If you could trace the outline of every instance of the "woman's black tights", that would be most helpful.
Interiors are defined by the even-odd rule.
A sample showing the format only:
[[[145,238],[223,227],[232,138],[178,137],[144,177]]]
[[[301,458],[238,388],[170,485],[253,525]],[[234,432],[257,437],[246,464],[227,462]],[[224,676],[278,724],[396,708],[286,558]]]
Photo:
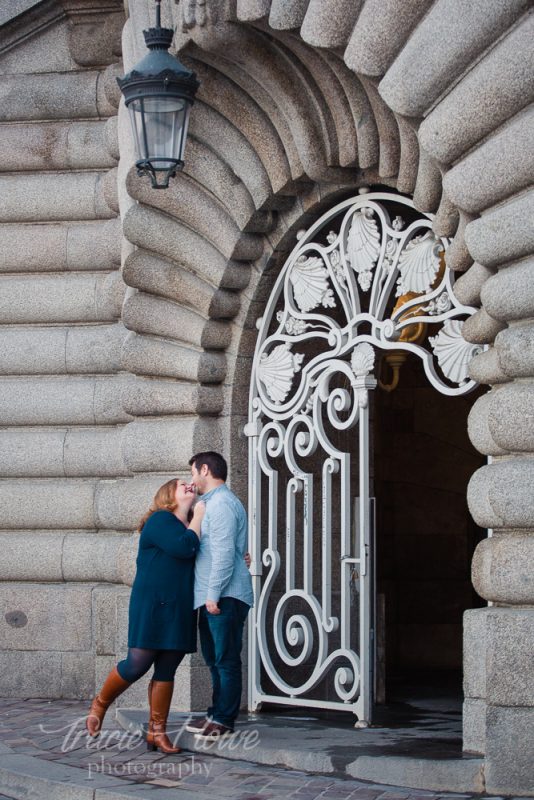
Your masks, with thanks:
[[[117,669],[123,680],[133,683],[141,677],[154,665],[153,681],[173,681],[176,670],[185,655],[185,651],[177,650],[166,650],[135,648],[129,648],[127,658],[117,663]]]

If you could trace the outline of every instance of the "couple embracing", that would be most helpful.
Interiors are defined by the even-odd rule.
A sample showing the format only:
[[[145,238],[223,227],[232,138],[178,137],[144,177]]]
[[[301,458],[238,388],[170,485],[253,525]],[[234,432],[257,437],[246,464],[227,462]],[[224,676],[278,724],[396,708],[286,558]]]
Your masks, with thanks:
[[[212,451],[196,454],[190,461],[191,484],[174,478],[159,489],[149,510],[139,525],[140,536],[136,575],[130,597],[127,656],[112,669],[92,704],[86,722],[87,731],[95,737],[100,730],[106,710],[113,701],[153,666],[154,670],[148,689],[150,715],[147,736],[147,748],[167,753],[179,753],[180,749],[172,744],[165,730],[173,692],[175,672],[185,655],[196,650],[197,609],[201,649],[212,678],[212,703],[203,719],[192,722],[185,727],[200,739],[214,741],[233,732],[234,723],[239,711],[242,690],[241,653],[244,623],[253,601],[252,583],[248,568],[246,513],[240,501],[226,486],[227,464],[221,455]],[[193,506],[197,493],[202,499]]]

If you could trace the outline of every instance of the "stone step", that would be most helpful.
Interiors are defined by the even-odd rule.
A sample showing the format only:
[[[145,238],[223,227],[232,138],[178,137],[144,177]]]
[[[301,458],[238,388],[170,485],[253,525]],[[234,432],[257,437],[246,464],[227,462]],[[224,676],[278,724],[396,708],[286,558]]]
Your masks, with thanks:
[[[184,749],[229,759],[241,760],[263,765],[278,766],[310,772],[369,781],[383,785],[435,791],[467,793],[480,793],[484,791],[484,761],[480,757],[462,756],[451,721],[436,715],[426,743],[424,730],[374,727],[356,730],[352,725],[335,726],[281,715],[262,720],[262,715],[238,722],[235,736],[224,739],[217,743],[202,743],[183,728],[192,715],[171,713],[168,724],[168,730],[180,731],[177,742]],[[145,734],[147,715],[146,711],[118,708],[116,720],[121,727],[133,734]],[[407,752],[412,747],[414,755],[396,755],[395,749]],[[421,758],[420,753],[426,749],[429,754],[428,758]]]
[[[480,758],[460,758],[440,759],[393,756],[367,756],[363,755],[347,766],[346,774],[358,779],[433,791],[462,792],[484,792],[484,761]]]
[[[4,746],[0,746],[0,791],[5,793],[9,800],[64,800],[131,800],[135,797],[139,800],[151,800],[156,790],[158,800],[176,800],[176,789],[167,789],[161,786],[150,785],[145,788],[140,784],[110,775],[93,773],[89,778],[88,770],[48,761],[29,755],[17,754]],[[213,800],[213,798],[195,791],[180,790],[180,797],[184,800]]]

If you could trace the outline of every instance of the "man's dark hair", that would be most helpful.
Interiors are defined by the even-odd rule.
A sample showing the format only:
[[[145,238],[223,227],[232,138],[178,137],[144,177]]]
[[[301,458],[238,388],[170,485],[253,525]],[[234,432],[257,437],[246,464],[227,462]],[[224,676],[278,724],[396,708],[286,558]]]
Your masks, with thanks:
[[[202,466],[206,465],[214,478],[226,481],[228,472],[227,462],[220,454],[214,451],[206,451],[195,455],[190,459],[189,464],[190,466],[194,465],[198,472],[200,471]]]

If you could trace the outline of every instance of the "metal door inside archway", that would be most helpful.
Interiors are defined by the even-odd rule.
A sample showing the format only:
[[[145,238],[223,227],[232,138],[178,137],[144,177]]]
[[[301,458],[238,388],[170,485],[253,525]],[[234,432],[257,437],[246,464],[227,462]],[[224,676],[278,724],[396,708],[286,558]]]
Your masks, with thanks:
[[[375,390],[374,364],[377,349],[399,354],[411,353],[420,359],[429,383],[445,395],[462,395],[476,386],[468,377],[468,363],[477,348],[462,339],[462,324],[476,309],[460,305],[452,292],[453,276],[444,263],[448,240],[436,238],[431,228],[431,217],[416,211],[410,198],[378,191],[346,200],[322,216],[299,240],[280,273],[261,319],[252,372],[248,420],[250,541],[255,599],[249,630],[249,707],[254,710],[267,703],[351,711],[363,726],[371,721],[373,685],[374,577],[370,486],[369,393]]]

